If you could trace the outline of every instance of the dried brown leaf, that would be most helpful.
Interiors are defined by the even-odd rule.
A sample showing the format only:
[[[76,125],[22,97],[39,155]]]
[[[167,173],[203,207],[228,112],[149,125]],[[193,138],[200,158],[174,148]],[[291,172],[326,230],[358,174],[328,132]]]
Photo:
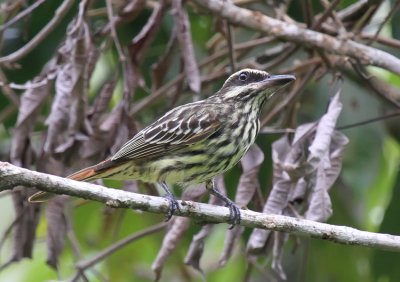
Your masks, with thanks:
[[[311,123],[299,126],[296,130],[296,132],[291,145],[286,135],[275,142],[272,147],[274,170],[273,186],[263,211],[264,213],[279,214],[287,207],[289,201],[302,200],[308,195],[307,203],[309,203],[309,207],[306,214],[310,219],[319,220],[326,220],[332,212],[330,199],[328,193],[328,189],[337,177],[340,170],[340,165],[341,159],[336,162],[336,169],[330,175],[329,182],[326,176],[327,168],[331,167],[329,155],[331,140],[337,120],[341,110],[341,104],[339,100],[339,91],[332,99],[327,112],[318,123]],[[247,246],[248,253],[257,253],[263,249],[271,232],[267,230],[254,229],[250,237]]]
[[[305,218],[310,220],[319,221],[325,221],[331,216],[332,212],[332,206],[330,198],[326,185],[326,181],[325,174],[323,169],[318,169],[316,175],[316,182],[309,198],[309,206],[305,214]]]
[[[43,85],[36,88],[30,88],[25,91],[22,95],[20,101],[20,105],[18,109],[18,116],[16,124],[17,128],[22,126],[25,122],[31,123],[36,120],[36,116],[37,112],[44,102],[47,97],[48,97],[50,93],[50,89],[52,85],[49,80]],[[41,81],[43,77],[39,76],[33,80],[33,84],[37,81]]]
[[[73,145],[77,132],[84,132],[90,130],[86,121],[86,95],[88,88],[90,75],[93,69],[96,54],[90,37],[88,25],[82,20],[77,22],[81,25],[73,25],[69,30],[66,42],[60,49],[60,53],[64,55],[65,61],[58,72],[55,85],[56,91],[56,95],[52,107],[51,112],[46,122],[48,126],[48,133],[44,148],[45,152],[63,152]]]
[[[194,236],[190,245],[184,261],[186,265],[190,265],[191,266],[202,274],[204,274],[200,266],[200,260],[202,256],[204,248],[204,242],[206,238],[211,232],[214,226],[213,224],[207,224],[202,227],[198,233]],[[192,197],[200,198],[205,192],[205,188],[201,186],[194,191],[195,194]],[[214,205],[219,204],[220,200],[215,197],[210,197],[208,203]],[[221,181],[224,177],[218,176],[216,181],[219,183],[218,187],[223,187],[224,185]],[[198,189],[201,187],[202,190]]]
[[[323,115],[323,116],[318,123],[316,131],[315,137],[311,145],[308,149],[309,155],[307,159],[307,163],[311,165],[315,169],[319,166],[321,161],[329,150],[330,145],[332,136],[335,129],[336,123],[340,113],[342,109],[342,105],[339,99],[340,95],[339,91],[332,99],[329,105],[327,113]]]
[[[274,236],[273,244],[272,259],[272,268],[277,275],[278,275],[281,280],[286,280],[287,278],[285,271],[283,269],[282,264],[282,260],[284,252],[284,245],[287,240],[288,236],[288,234],[280,232],[273,232]]]
[[[172,253],[175,249],[181,238],[183,237],[184,233],[189,227],[190,219],[182,217],[175,217],[172,222],[169,229],[164,237],[161,247],[155,260],[152,265],[152,269],[156,275],[156,282],[161,278],[161,273],[164,265],[167,259]],[[197,186],[192,189],[186,189],[182,196],[182,200],[188,200],[195,201],[199,199],[204,192],[204,188],[198,189],[197,188],[202,186]]]
[[[240,178],[235,198],[235,203],[240,207],[246,207],[253,197],[255,192],[260,186],[258,179],[258,175],[260,167],[264,160],[264,155],[262,150],[254,143],[242,159],[241,162],[243,172]]]
[[[123,63],[123,76],[124,74],[123,95],[121,102],[120,100],[121,109],[123,109],[126,115],[128,115],[133,97],[134,97],[136,87],[139,85],[145,89],[147,88],[146,86],[138,65],[134,63],[128,64],[130,63]]]
[[[66,236],[69,228],[67,217],[65,213],[65,205],[69,196],[57,196],[50,201],[46,210],[47,224],[47,247],[48,251],[47,264],[55,269],[59,268],[58,267],[58,260],[61,253],[64,247],[65,241]]]
[[[131,59],[133,60],[132,65],[136,65],[142,61],[144,54],[147,50],[147,48],[154,38],[161,25],[162,21],[165,11],[166,5],[165,0],[158,1],[158,5],[153,11],[145,26],[142,29],[138,35],[136,35],[129,46],[129,51]]]
[[[79,149],[79,155],[84,159],[92,159],[90,164],[97,162],[106,157],[105,153],[109,152],[109,148],[111,147],[116,135],[118,126],[117,125],[121,124],[122,113],[120,107],[116,107],[111,113],[106,113],[110,101],[112,97],[116,82],[114,78],[105,83],[95,101],[89,115],[91,124],[93,131],[81,145]]]
[[[165,263],[167,259],[172,253],[175,249],[178,243],[183,236],[184,232],[189,228],[190,218],[178,217],[172,221],[171,226],[167,233],[164,237],[162,245],[155,260],[152,265],[152,269],[156,275],[156,282],[161,278],[161,273]]]
[[[30,135],[34,128],[38,111],[43,102],[50,92],[51,83],[47,83],[37,88],[30,88],[25,91],[22,97],[16,127],[13,134],[10,155],[11,162],[16,165],[23,167],[30,167],[33,157],[33,153],[30,142]],[[10,261],[18,261],[23,258],[31,258],[36,234],[35,232],[40,216],[40,205],[30,205],[27,200],[35,191],[21,186],[15,188],[12,193],[14,208],[17,220],[13,229],[13,253]],[[44,73],[53,66],[53,60],[44,67]],[[35,82],[43,79],[41,75],[34,79]]]
[[[106,114],[100,123],[98,128],[91,134],[89,139],[83,142],[79,152],[82,157],[86,159],[94,158],[93,162],[96,162],[105,157],[104,153],[112,151],[113,152],[121,146],[127,141],[130,136],[126,133],[121,141],[116,138],[117,133],[121,130],[126,130],[126,126],[122,123],[123,111],[121,104],[112,109],[111,113]],[[111,148],[115,142],[119,142],[114,147],[114,149]]]
[[[115,134],[114,143],[111,147],[111,153],[114,153],[122,147],[137,131],[136,125],[133,119],[129,116],[125,106],[124,103],[120,103],[116,109],[117,113],[119,110],[120,118],[121,118],[118,125],[116,126],[116,130]]]
[[[272,188],[266,203],[264,206],[263,213],[272,214],[281,214],[283,209],[285,208],[288,202],[288,198],[293,182],[288,174],[284,170],[283,166],[286,159],[293,156],[295,154],[297,154],[298,148],[295,148],[295,151],[291,151],[290,145],[287,136],[284,136],[272,144],[272,155],[274,171],[273,187]],[[253,254],[257,253],[264,249],[266,243],[271,231],[259,229],[254,229],[251,234],[247,246],[247,252]]]
[[[309,172],[309,166],[306,161],[308,155],[308,151],[307,149],[312,138],[314,134],[317,124],[318,123],[314,122],[301,125],[297,128],[291,144],[290,145],[288,140],[288,146],[285,150],[285,155],[281,162],[282,170],[289,174],[290,178],[294,180],[302,177]]]
[[[238,206],[242,207],[246,207],[253,197],[255,192],[259,187],[258,175],[261,165],[264,160],[264,155],[261,149],[254,143],[241,161],[243,172],[240,178],[235,198],[235,202]],[[224,245],[224,249],[219,260],[219,265],[220,267],[224,266],[231,256],[234,248],[244,229],[244,228],[237,226],[229,231],[228,229]]]
[[[207,236],[211,233],[213,226],[212,224],[205,224],[196,235],[194,235],[188,251],[184,260],[185,265],[189,265],[201,273],[203,273],[203,272],[200,266],[200,260],[202,256],[204,248],[204,242]]]
[[[38,224],[40,216],[40,205],[33,205],[29,204],[27,200],[34,192],[26,187],[19,186],[14,188],[12,195],[15,213],[18,220],[15,225],[13,229],[13,252],[11,258],[12,261],[18,261],[24,258],[32,258],[32,254],[34,242],[36,237],[36,228]]]
[[[152,85],[152,89],[153,91],[161,87],[163,81],[165,77],[167,72],[171,65],[172,56],[174,53],[175,48],[177,43],[177,35],[176,28],[174,28],[169,40],[165,53],[161,56],[157,62],[152,65],[151,69]]]
[[[133,39],[131,43],[128,47],[130,59],[130,64],[124,64],[124,95],[122,103],[123,103],[125,115],[129,115],[129,107],[134,90],[138,84],[144,87],[145,83],[140,71],[139,65],[143,60],[148,47],[151,43],[155,37],[161,25],[164,16],[166,4],[165,5],[165,0],[161,0],[156,7],[145,25],[139,33]]]
[[[330,167],[326,171],[327,179],[326,186],[330,188],[339,176],[342,166],[342,162],[344,154],[344,150],[349,142],[349,139],[342,133],[338,131],[335,131],[332,137],[330,148]]]
[[[48,82],[36,88],[30,88],[25,91],[21,97],[17,121],[14,130],[11,144],[10,159],[12,163],[18,166],[23,166],[23,161],[28,167],[31,163],[26,161],[31,158],[26,155],[30,153],[30,134],[34,129],[38,113],[40,108],[50,93],[52,84],[49,80],[45,79]],[[54,68],[55,60],[51,60],[44,68],[41,75],[40,75],[33,80],[34,83],[38,81],[43,81],[45,74]]]
[[[100,118],[106,111],[113,94],[116,85],[116,81],[115,79],[111,79],[104,84],[100,92],[96,98],[93,106],[90,112],[90,120],[92,125],[95,130],[98,129],[99,125]]]
[[[110,147],[114,139],[116,130],[108,132],[103,132],[97,131],[90,135],[90,137],[83,142],[79,148],[79,155],[81,159],[92,159],[91,163],[100,161],[100,160],[105,158],[108,153]]]
[[[307,191],[308,187],[307,188],[308,183],[305,181],[304,176],[297,181],[297,182],[294,188],[291,189],[289,196],[289,202],[293,204],[299,203],[298,204],[304,203],[303,202],[307,195]]]
[[[223,267],[228,261],[232,255],[233,252],[235,247],[237,247],[237,244],[240,238],[240,237],[244,230],[244,227],[240,226],[235,226],[234,228],[227,230],[226,238],[225,238],[223,251],[220,256],[218,264],[219,267]]]
[[[26,164],[29,167],[33,158],[33,152],[31,147],[30,138],[30,134],[35,126],[34,122],[35,118],[32,118],[32,121],[22,123],[19,127],[15,129],[13,134],[12,139],[10,154],[10,159],[12,164],[22,167]]]
[[[332,212],[331,202],[328,191],[336,179],[340,171],[340,165],[332,170],[331,159],[331,146],[333,137],[335,134],[335,129],[336,123],[342,108],[342,105],[339,100],[340,94],[340,90],[338,90],[334,97],[330,101],[327,112],[320,120],[317,126],[315,136],[313,141],[309,148],[309,155],[307,159],[307,162],[310,167],[310,172],[306,179],[309,183],[311,190],[309,198],[309,205],[305,214],[305,218],[317,221],[325,221],[331,216]],[[343,142],[343,146],[338,149],[341,154],[337,155],[338,159],[341,164],[341,155],[344,150],[345,142]],[[330,179],[328,179],[328,172],[330,175]]]
[[[330,145],[330,152],[327,153],[317,170],[315,184],[309,197],[309,205],[304,217],[311,220],[324,222],[331,216],[332,210],[331,201],[328,192],[339,175],[341,169],[344,150],[349,140],[341,132],[334,131]]]
[[[190,89],[196,93],[200,92],[201,83],[198,66],[196,61],[191,34],[190,28],[190,24],[187,12],[182,6],[182,0],[173,0],[172,2],[173,14],[175,19],[175,23],[177,30],[177,34],[178,40],[182,54],[182,58],[184,62],[184,71],[187,78]]]

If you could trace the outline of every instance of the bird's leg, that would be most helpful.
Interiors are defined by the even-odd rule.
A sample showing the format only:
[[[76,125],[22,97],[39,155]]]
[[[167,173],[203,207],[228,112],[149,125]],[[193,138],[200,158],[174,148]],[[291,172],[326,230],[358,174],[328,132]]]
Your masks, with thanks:
[[[179,203],[178,202],[175,197],[169,189],[166,183],[164,182],[160,182],[161,186],[164,190],[166,193],[165,198],[168,199],[169,203],[170,203],[168,212],[167,212],[165,221],[169,221],[170,219],[174,214],[176,210],[180,211]]]
[[[220,192],[217,188],[215,181],[215,179],[210,180],[206,181],[206,188],[210,193],[218,198],[224,202],[225,202],[225,206],[229,208],[230,213],[229,222],[231,224],[230,229],[231,229],[236,225],[240,224],[241,218],[240,210],[233,201],[232,201]]]

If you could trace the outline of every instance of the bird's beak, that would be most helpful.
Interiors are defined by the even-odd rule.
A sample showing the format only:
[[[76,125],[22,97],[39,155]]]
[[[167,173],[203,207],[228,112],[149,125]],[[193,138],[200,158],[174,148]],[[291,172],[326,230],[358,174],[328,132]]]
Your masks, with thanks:
[[[283,88],[296,79],[296,77],[292,75],[271,75],[271,76],[264,80],[259,82],[257,82],[256,88],[260,90],[260,94],[266,95],[268,99],[271,99],[274,95],[275,93],[279,92],[279,90]]]
[[[264,87],[272,87],[281,88],[281,87],[286,85],[295,80],[296,80],[296,77],[292,75],[271,75],[270,77],[266,79],[261,82],[262,83]]]

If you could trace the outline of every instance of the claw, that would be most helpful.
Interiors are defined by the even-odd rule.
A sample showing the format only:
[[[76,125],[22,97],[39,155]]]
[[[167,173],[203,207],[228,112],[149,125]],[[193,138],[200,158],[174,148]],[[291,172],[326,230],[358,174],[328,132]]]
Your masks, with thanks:
[[[229,221],[229,223],[232,225],[228,228],[231,229],[232,229],[236,226],[234,225],[239,225],[241,221],[241,215],[239,207],[238,207],[232,202],[226,204],[226,207],[228,207],[230,212]]]
[[[169,209],[166,215],[165,214],[166,219],[165,220],[166,222],[170,220],[173,215],[174,215],[177,210],[180,212],[181,212],[179,204],[175,197],[171,194],[167,194],[164,196],[169,202]]]
[[[215,179],[206,182],[206,189],[212,194],[224,202],[225,202],[225,206],[229,208],[230,213],[229,218],[229,223],[232,225],[228,228],[232,230],[235,225],[239,225],[241,221],[241,215],[239,207],[237,207],[235,203],[225,196],[219,192],[217,188],[216,187]]]
[[[166,215],[166,220],[164,221],[169,221],[174,214],[177,209],[180,213],[181,212],[178,201],[176,199],[174,195],[172,194],[167,185],[165,182],[160,182],[161,186],[164,190],[166,193],[165,198],[168,199],[169,203],[169,209]]]

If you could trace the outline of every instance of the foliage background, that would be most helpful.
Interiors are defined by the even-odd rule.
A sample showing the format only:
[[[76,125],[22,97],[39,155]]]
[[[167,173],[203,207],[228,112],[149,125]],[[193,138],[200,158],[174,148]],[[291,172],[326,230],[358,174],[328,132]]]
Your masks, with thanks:
[[[363,230],[395,234],[400,234],[399,216],[400,174],[399,117],[388,119],[343,130],[350,140],[344,159],[342,174],[331,190],[333,214],[328,223],[350,226]],[[162,221],[162,216],[131,211],[111,210],[97,203],[72,202],[67,208],[67,214],[72,224],[66,245],[60,256],[57,271],[46,264],[47,248],[45,240],[47,227],[45,211],[41,210],[32,259],[24,259],[6,266],[0,273],[0,281],[39,281],[65,279],[73,275],[75,262],[93,255],[122,238]],[[283,267],[290,281],[400,281],[399,254],[358,247],[344,246],[311,239],[298,238],[286,244],[283,262]],[[398,104],[388,101],[371,89],[364,78],[351,68],[338,69],[345,75],[341,99],[344,106],[338,126],[346,125],[384,115],[395,110],[400,102],[400,77],[378,68],[368,67],[367,71],[394,88],[397,95],[393,98]],[[158,254],[165,231],[144,237],[126,246],[85,272],[89,281],[150,281],[155,278],[150,266]],[[160,98],[131,117],[139,127],[148,124],[172,106],[204,97],[218,89],[230,72],[228,56],[224,57],[211,66],[201,68],[202,86],[201,94],[194,94],[186,83],[170,89]],[[12,82],[22,84],[37,77],[45,64],[55,56],[66,36],[66,28],[80,9],[77,0],[63,19],[41,44],[15,63],[2,65],[1,80],[7,85]],[[216,226],[206,241],[201,264],[208,281],[232,281],[245,280],[248,265],[243,253],[250,231],[246,230],[226,266],[217,268],[218,260],[223,248],[226,225]],[[123,69],[110,33],[94,36],[94,45],[101,50],[86,94],[89,101],[95,100],[106,82],[115,81],[115,88],[107,108],[109,113],[118,106],[124,95]],[[22,47],[50,21],[62,1],[46,1],[22,20],[2,31],[1,52],[3,56]],[[174,17],[168,8],[152,42],[142,52],[136,66],[143,77],[130,100],[133,105],[148,96],[155,84],[148,67],[154,65],[164,53],[174,26]],[[325,112],[333,69],[326,68],[319,79],[311,79],[298,100],[293,126],[318,119]],[[190,29],[197,62],[202,62],[215,51],[209,47],[221,22],[188,0],[184,7],[189,11]],[[161,281],[202,281],[201,274],[182,263],[193,235],[199,230],[199,226],[193,221],[164,267]],[[11,97],[5,87],[0,92],[0,160],[8,161],[19,106],[12,98],[20,99],[23,91],[13,89]],[[373,34],[384,21],[380,36],[393,39],[400,47],[400,24],[399,1],[368,1],[380,5],[361,32]],[[117,31],[122,46],[127,46],[148,21],[157,1],[145,1],[145,5],[135,18],[118,26]],[[267,195],[271,185],[271,143],[280,136],[275,134],[261,134],[256,142],[266,155],[259,177],[263,194]],[[30,136],[33,148],[38,151],[42,145],[40,140],[46,129],[45,121],[50,112],[55,93],[52,88],[51,95],[41,107],[38,120]],[[86,17],[92,35],[107,24],[106,2],[91,1]],[[11,195],[7,193],[0,196],[1,215],[0,234],[4,234],[16,217]],[[306,22],[304,3],[312,6],[315,15],[324,11],[320,1],[305,1],[290,2],[287,15],[299,22]],[[249,275],[248,281],[264,281],[268,279],[278,279],[269,268],[271,257],[261,257]],[[275,73],[303,63],[311,51],[302,47],[298,51],[267,71]],[[162,80],[163,84],[174,79],[182,70],[181,50],[175,45],[168,71]],[[12,1],[1,3],[1,20],[3,24],[34,1],[19,1],[12,10]],[[13,252],[15,237],[8,235],[0,250],[0,264],[6,263]],[[233,195],[241,170],[239,166],[224,176],[229,195]],[[247,42],[254,35],[254,31],[234,26],[234,42]],[[243,58],[238,59],[238,64],[261,53],[266,49],[281,45],[275,41],[273,45],[259,45]],[[371,45],[400,57],[400,49],[375,42]],[[113,1],[113,10],[117,14],[129,1]],[[78,258],[71,246],[71,239],[75,236],[81,251]],[[337,12],[355,2],[344,0],[336,7]],[[123,184],[110,180],[107,185],[117,187]],[[168,95],[168,91],[179,93],[179,97]],[[392,10],[396,10],[385,23],[385,18]],[[228,48],[226,44],[220,44],[220,50]],[[29,166],[35,168],[35,161]],[[253,9],[259,7],[251,3]]]

